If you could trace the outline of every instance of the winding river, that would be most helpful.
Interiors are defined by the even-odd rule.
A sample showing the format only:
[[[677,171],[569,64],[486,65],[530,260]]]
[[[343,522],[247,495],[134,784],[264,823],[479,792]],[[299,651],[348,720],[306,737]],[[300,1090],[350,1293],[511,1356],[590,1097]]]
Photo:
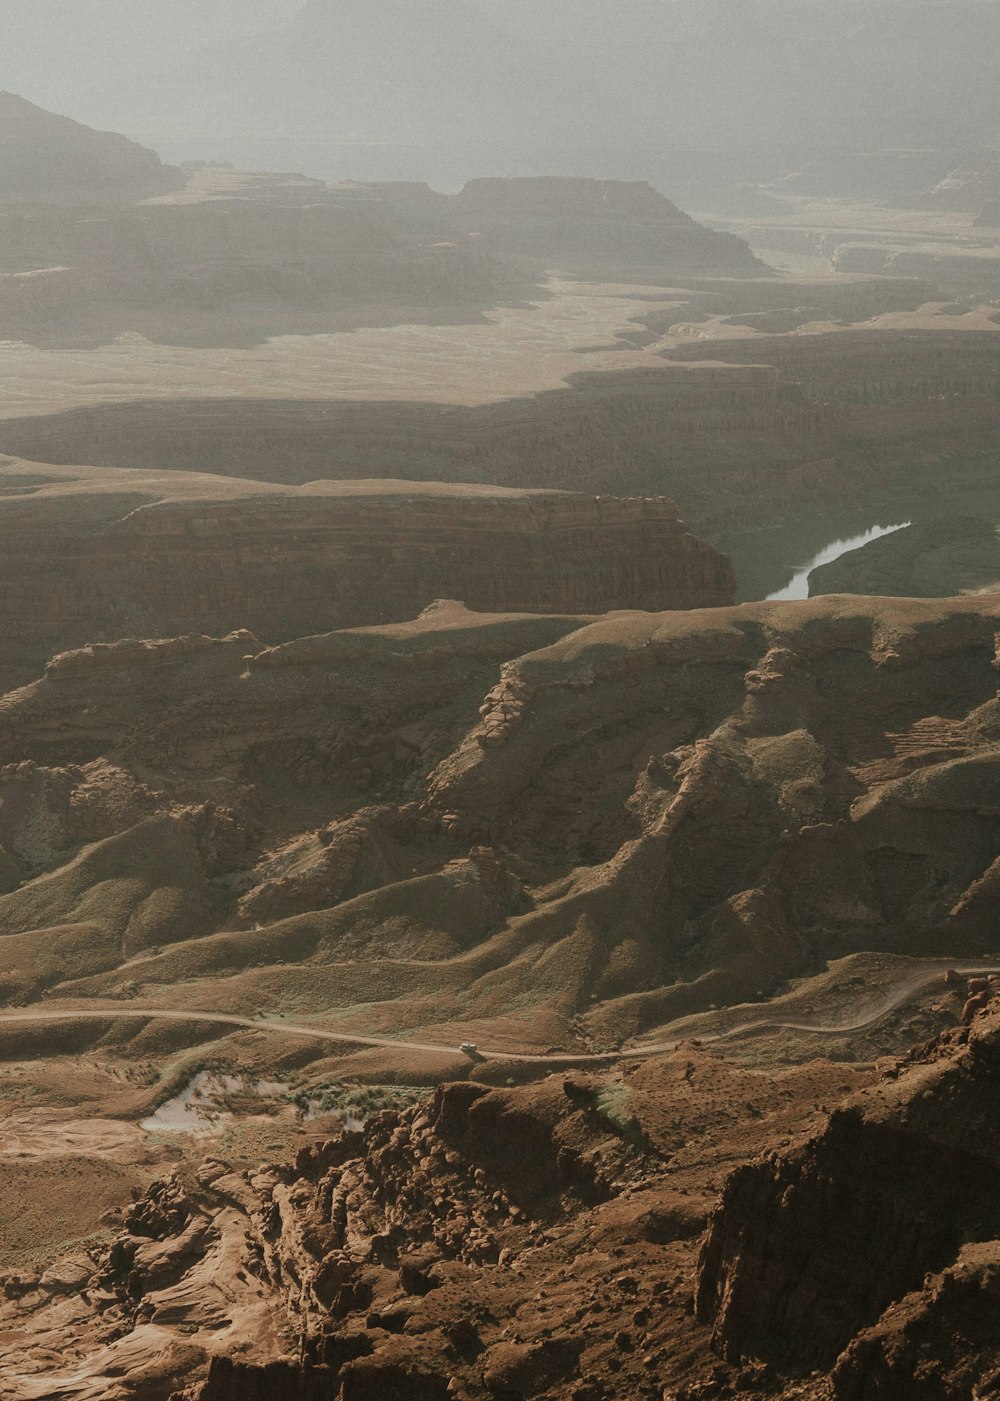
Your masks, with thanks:
[[[789,583],[779,590],[767,595],[768,600],[778,601],[807,599],[809,595],[809,575],[812,570],[833,561],[842,555],[866,545],[877,539],[905,528],[911,522],[904,522],[888,526],[873,525],[864,533],[845,539],[838,539],[827,545],[804,564],[797,567]]]

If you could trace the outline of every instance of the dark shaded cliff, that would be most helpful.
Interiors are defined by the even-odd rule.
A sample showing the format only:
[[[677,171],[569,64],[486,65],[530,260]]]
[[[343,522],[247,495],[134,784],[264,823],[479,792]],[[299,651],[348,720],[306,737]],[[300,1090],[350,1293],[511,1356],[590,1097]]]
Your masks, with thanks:
[[[1000,586],[1000,540],[993,518],[947,517],[923,522],[889,534],[812,571],[809,577],[810,596],[835,593],[920,597],[947,596]]]
[[[730,1177],[701,1252],[697,1302],[698,1318],[714,1323],[716,1344],[727,1358],[753,1355],[798,1368],[832,1370],[831,1396],[840,1401],[974,1396],[976,1379],[997,1366],[995,1340],[982,1325],[994,1309],[1000,1218],[994,1188],[1000,1149],[996,1121],[1000,1034],[996,1010],[976,1016],[989,999],[986,978],[964,1018],[970,1024],[919,1049],[901,1069],[889,1069],[882,1084],[834,1113],[821,1133],[795,1149],[742,1167]]]

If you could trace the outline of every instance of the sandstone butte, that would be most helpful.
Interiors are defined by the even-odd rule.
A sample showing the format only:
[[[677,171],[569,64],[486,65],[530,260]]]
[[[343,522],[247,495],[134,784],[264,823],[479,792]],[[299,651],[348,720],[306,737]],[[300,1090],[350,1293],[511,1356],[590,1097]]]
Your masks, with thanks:
[[[829,598],[798,604],[610,615],[481,614],[440,602],[412,622],[349,628],[266,648],[250,634],[97,644],[55,657],[36,680],[0,700],[2,1045],[7,1088],[20,1087],[2,1129],[23,1156],[1,1164],[5,1239],[35,1242],[7,1259],[0,1306],[0,1376],[14,1401],[58,1395],[92,1401],[329,1397],[343,1400],[768,1396],[836,1401],[969,1396],[1000,1368],[992,1311],[998,1260],[992,1099],[1000,1025],[985,967],[995,955],[1000,717],[996,672],[997,601]],[[310,1087],[353,1079],[389,1088],[390,1107],[345,1131],[278,1112],[211,1142],[146,1141],[131,1124],[181,1087],[210,1044],[213,1063]],[[437,1087],[390,1106],[399,1081]],[[478,1063],[453,1048],[462,1039],[492,1052]],[[238,1011],[254,1026],[211,1021]],[[350,1045],[375,1030],[388,1044]]]

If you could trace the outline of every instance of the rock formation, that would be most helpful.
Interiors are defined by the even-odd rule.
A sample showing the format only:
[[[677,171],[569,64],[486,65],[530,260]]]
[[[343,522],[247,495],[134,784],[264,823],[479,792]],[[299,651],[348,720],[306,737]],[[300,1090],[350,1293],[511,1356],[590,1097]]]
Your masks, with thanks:
[[[742,276],[769,272],[741,238],[707,229],[690,218],[646,182],[547,177],[512,179],[495,177],[470,181],[451,203],[450,218],[475,227],[502,253],[527,255],[568,268],[627,268],[660,269],[664,275]]]
[[[811,1098],[864,1080],[848,1068],[828,1066],[772,1076],[733,1072],[694,1051],[627,1076],[555,1076],[520,1091],[454,1082],[407,1111],[379,1113],[362,1129],[308,1145],[291,1161],[244,1162],[222,1152],[162,1176],[116,1214],[111,1243],[81,1251],[46,1272],[12,1271],[0,1302],[0,1376],[12,1401],[70,1388],[81,1401],[115,1401],[138,1392],[147,1401],[233,1401],[309,1396],[349,1401],[485,1401],[489,1398],[659,1397],[672,1382],[697,1386],[755,1378],[755,1368],[722,1365],[709,1351],[709,1330],[690,1319],[691,1258],[711,1200],[703,1179],[705,1153],[716,1170],[730,1154],[751,1152],[771,1135],[812,1120]],[[725,1110],[726,1093],[753,1102],[757,1123]],[[32,1342],[16,1355],[7,1328],[31,1328]],[[689,1134],[689,1145],[671,1143],[670,1118]],[[46,1355],[58,1335],[60,1356]]]
[[[344,629],[268,647],[249,632],[91,645],[56,656],[37,679],[0,699],[0,1078],[7,1184],[0,1328],[0,1380],[13,1401],[66,1393],[82,1401],[234,1401],[238,1397],[548,1398],[802,1396],[801,1371],[819,1368],[814,1401],[899,1395],[967,1401],[998,1360],[985,1316],[992,1284],[995,1012],[988,982],[944,970],[995,959],[1000,748],[995,598],[938,601],[837,598],[697,611],[482,615],[439,601],[413,622]],[[182,1090],[206,1063],[275,1082],[268,1118],[251,1105],[205,1151],[130,1126]],[[344,1134],[293,1116],[289,1080],[306,1106],[346,1080],[384,1087],[390,1106]],[[217,544],[214,503],[202,494],[132,511],[189,524],[180,540]],[[872,1061],[949,1025],[961,1026],[875,1087]],[[102,526],[83,473],[75,528]],[[400,1108],[400,1084],[442,1085],[431,1102]],[[160,536],[128,527],[118,552],[125,562]],[[431,514],[453,500],[444,489],[406,497]],[[196,550],[174,572],[202,590]],[[556,512],[575,498],[515,496]],[[240,550],[247,569],[263,548],[257,531]],[[660,1051],[617,1063],[623,1043]],[[276,522],[296,494],[272,495]]]
[[[328,185],[301,177],[262,177],[206,168],[185,174],[162,167],[157,157],[123,138],[92,131],[8,95],[0,103],[0,316],[7,339],[61,347],[99,346],[126,332],[179,345],[252,345],[270,337],[421,320],[475,318],[482,308],[515,299],[529,290],[552,263],[618,275],[640,268],[659,278],[698,274],[743,275],[766,271],[741,239],[700,226],[646,184],[590,180],[529,179],[472,181],[458,196],[445,196],[417,183]],[[173,195],[136,204],[141,197],[172,189]]]
[[[463,1021],[532,1042],[586,1038],[603,1045],[694,1012],[769,995],[786,979],[863,952],[981,957],[991,951],[996,769],[995,600],[934,602],[837,599],[689,613],[619,613],[591,623],[565,616],[476,616],[455,605],[433,607],[415,623],[342,631],[267,648],[251,635],[98,645],[56,657],[37,681],[6,696],[0,709],[4,862],[0,917],[7,996],[123,996],[122,960],[156,948],[140,972],[159,999],[266,1005],[286,986],[318,1013],[334,984],[349,1004],[369,1001],[371,968],[379,968],[382,1026]]]
[[[405,232],[383,207],[336,202],[319,182],[223,180],[223,192],[200,195],[196,176],[192,179],[193,194],[123,209],[66,210],[51,206],[0,210],[0,313],[7,337],[39,345],[70,347],[106,345],[123,333],[141,334],[157,342],[186,345],[252,345],[274,335],[324,332],[358,325],[478,315],[480,308],[520,293],[530,280],[501,266],[477,239]]]
[[[687,533],[673,503],[659,498],[598,498],[552,492],[404,482],[318,483],[298,488],[264,487],[260,483],[196,476],[52,469],[36,475],[15,466],[0,470],[9,494],[0,499],[0,537],[4,542],[0,581],[7,620],[6,677],[36,666],[55,651],[136,636],[166,637],[197,631],[224,633],[244,625],[271,643],[336,627],[402,620],[448,591],[461,593],[471,606],[488,611],[601,612],[609,608],[700,607],[731,603],[734,586],[729,561]]]
[[[665,368],[574,375],[566,388],[480,407],[433,404],[212,399],[124,403],[0,421],[0,451],[42,462],[118,465],[127,439],[130,465],[153,470],[208,471],[289,483],[360,476],[485,482],[510,487],[540,486],[615,495],[666,495],[678,503],[691,529],[733,558],[742,598],[760,597],[788,581],[787,564],[807,559],[830,541],[866,530],[873,520],[924,520],[948,514],[983,515],[985,502],[996,502],[995,440],[1000,421],[1000,338],[988,331],[848,330],[696,341],[664,353]],[[821,317],[860,317],[901,304],[866,288],[812,303]],[[734,321],[773,316],[781,305],[771,291],[762,299],[759,284],[743,283],[726,295]],[[691,311],[702,321],[719,305],[715,291],[692,297]],[[775,527],[797,533],[791,553],[777,554]],[[941,499],[942,472],[950,485],[946,503]],[[662,335],[664,312],[649,318]],[[910,298],[924,293],[900,283]],[[798,325],[802,312],[786,307]]]
[[[756,1356],[782,1364],[833,1371],[828,1395],[838,1401],[867,1401],[872,1398],[972,1397],[999,1376],[1000,1353],[986,1321],[994,1311],[1000,1226],[991,1185],[1000,1149],[993,1124],[995,1074],[1000,1047],[1000,1018],[984,978],[960,1028],[918,1049],[902,1066],[887,1070],[882,1083],[838,1107],[820,1132],[794,1149],[745,1166],[731,1176],[702,1248],[698,1286],[698,1317],[714,1324],[716,1344],[727,1357]]]
[[[775,1072],[742,1069],[693,1044],[630,1068],[554,1074],[519,1089],[458,1080],[411,1107],[376,1113],[362,1127],[313,1139],[291,1159],[256,1160],[218,1148],[166,1171],[109,1214],[109,1236],[39,1269],[8,1271],[0,1301],[0,1376],[12,1401],[69,1394],[83,1401],[241,1401],[245,1398],[323,1397],[343,1401],[501,1401],[770,1397],[819,1401],[975,1401],[1000,1373],[994,1327],[997,1259],[995,1088],[1000,1015],[992,988],[975,994],[964,1024],[878,1071],[821,1061]]]

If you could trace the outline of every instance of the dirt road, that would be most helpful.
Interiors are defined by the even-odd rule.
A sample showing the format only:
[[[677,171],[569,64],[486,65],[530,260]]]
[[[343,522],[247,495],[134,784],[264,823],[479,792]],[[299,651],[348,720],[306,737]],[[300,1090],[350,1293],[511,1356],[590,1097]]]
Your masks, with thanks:
[[[640,1044],[612,1052],[589,1054],[560,1053],[530,1054],[480,1048],[469,1059],[481,1061],[511,1061],[521,1063],[544,1063],[560,1066],[603,1064],[673,1051],[685,1040],[696,1039],[703,1045],[763,1030],[782,1030],[827,1036],[856,1034],[869,1028],[908,1000],[923,987],[939,982],[949,966],[963,976],[1000,973],[1000,964],[960,966],[943,962],[933,968],[920,969],[900,981],[878,1006],[851,1020],[831,1024],[818,1021],[790,1021],[765,1014],[721,1031],[700,1033],[690,1018],[685,1018],[673,1039]],[[455,1045],[418,1042],[389,1037],[373,1037],[284,1021],[260,1019],[209,1011],[163,1009],[132,1006],[123,1009],[120,1004],[115,1007],[47,1010],[43,1008],[0,1013],[0,1026],[86,1020],[165,1020],[197,1022],[313,1039],[353,1047],[373,1047],[415,1051],[450,1057],[465,1054]]]

